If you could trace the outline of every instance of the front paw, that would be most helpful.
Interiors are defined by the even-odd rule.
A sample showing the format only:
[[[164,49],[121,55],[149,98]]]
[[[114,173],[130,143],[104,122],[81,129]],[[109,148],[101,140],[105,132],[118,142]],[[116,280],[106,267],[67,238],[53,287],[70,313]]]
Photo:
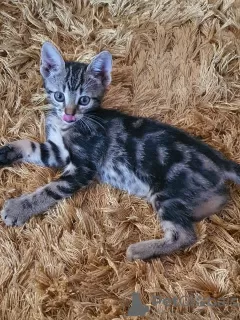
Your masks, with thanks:
[[[8,227],[9,226],[20,226],[24,224],[31,216],[30,211],[31,204],[28,200],[24,200],[24,198],[14,198],[16,199],[11,199],[5,202],[4,208],[3,209],[1,213],[2,219]]]
[[[17,152],[16,148],[15,148],[9,144],[9,145],[4,146],[0,148],[0,165],[9,165],[15,161],[21,158],[21,155]]]

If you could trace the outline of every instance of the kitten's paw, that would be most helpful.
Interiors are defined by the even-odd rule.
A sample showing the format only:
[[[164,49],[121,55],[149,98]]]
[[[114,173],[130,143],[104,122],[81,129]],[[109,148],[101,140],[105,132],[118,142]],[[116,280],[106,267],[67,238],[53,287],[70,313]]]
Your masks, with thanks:
[[[24,224],[30,217],[30,215],[25,211],[27,211],[25,207],[27,205],[24,201],[24,200],[20,198],[15,198],[17,199],[11,199],[7,201],[6,202],[3,209],[1,213],[2,220],[4,221],[7,226],[20,226]]]
[[[7,165],[11,164],[13,162],[21,157],[19,153],[18,153],[14,147],[9,144],[10,145],[6,145],[0,148],[0,166]]]
[[[135,243],[135,244],[130,245],[127,250],[126,253],[127,260],[132,261],[139,259],[142,259],[141,250],[139,252],[139,243]]]
[[[133,244],[128,247],[126,254],[126,256],[129,261],[133,261],[138,259],[143,260],[147,260],[161,256],[164,252],[163,253],[162,247],[164,243],[164,239],[152,239],[154,240],[149,240],[136,243]]]

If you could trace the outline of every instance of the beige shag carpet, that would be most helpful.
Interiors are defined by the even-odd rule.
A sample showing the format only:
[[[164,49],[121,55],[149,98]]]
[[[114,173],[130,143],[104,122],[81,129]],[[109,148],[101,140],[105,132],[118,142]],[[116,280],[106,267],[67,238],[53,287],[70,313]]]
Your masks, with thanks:
[[[47,107],[44,97],[39,69],[39,56],[42,43],[46,40],[52,41],[62,52],[66,60],[89,61],[99,50],[108,49],[113,55],[113,81],[104,101],[104,106],[117,108],[130,114],[151,117],[177,126],[202,138],[230,158],[240,162],[240,1],[228,0],[80,0],[0,0],[0,7],[0,120],[0,145],[21,138],[28,138],[39,141],[44,141],[44,111]],[[226,209],[196,226],[199,240],[192,248],[161,259],[146,263],[141,261],[133,263],[126,261],[125,252],[129,244],[142,240],[161,237],[162,231],[151,207],[143,201],[107,186],[96,185],[59,204],[44,216],[38,216],[21,228],[8,228],[0,221],[0,320],[87,319],[111,320],[130,319],[239,319],[239,308],[227,302],[229,298],[240,298],[240,189],[231,184],[230,199]],[[24,164],[11,167],[0,168],[0,209],[6,199],[30,192],[50,181],[59,173],[53,170]],[[151,304],[153,295],[169,298],[184,297],[226,299],[222,306],[187,305],[163,303],[152,306],[145,317],[127,317],[133,291],[140,293],[142,301],[146,304]]]

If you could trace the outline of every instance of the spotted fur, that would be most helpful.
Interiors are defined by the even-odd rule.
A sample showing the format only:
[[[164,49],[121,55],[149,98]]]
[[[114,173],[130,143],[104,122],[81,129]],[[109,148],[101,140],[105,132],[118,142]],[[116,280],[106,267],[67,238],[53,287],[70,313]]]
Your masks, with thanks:
[[[89,65],[76,62],[65,62],[55,47],[48,43],[44,43],[41,56],[41,72],[48,98],[52,105],[52,109],[47,116],[46,123],[47,138],[45,143],[38,143],[27,140],[16,141],[0,148],[0,165],[8,165],[18,161],[34,163],[43,166],[62,168],[63,172],[60,178],[40,188],[32,193],[7,201],[2,212],[2,218],[8,226],[22,225],[31,217],[47,210],[61,199],[69,197],[78,190],[87,186],[94,180],[107,183],[143,198],[151,203],[160,218],[165,235],[163,239],[146,241],[131,245],[126,252],[128,260],[155,258],[192,245],[196,240],[193,224],[218,211],[227,202],[226,180],[231,179],[240,184],[240,165],[226,159],[218,152],[199,140],[176,128],[150,119],[135,117],[113,110],[101,108],[101,100],[105,90],[111,80],[111,55],[107,52],[103,52],[96,56]]]

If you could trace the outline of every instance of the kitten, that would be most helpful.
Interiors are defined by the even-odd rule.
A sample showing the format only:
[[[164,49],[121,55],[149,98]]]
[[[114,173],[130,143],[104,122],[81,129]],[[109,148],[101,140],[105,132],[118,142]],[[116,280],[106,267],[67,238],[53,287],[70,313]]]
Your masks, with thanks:
[[[150,202],[160,218],[165,238],[146,241],[130,245],[127,251],[128,260],[153,258],[168,254],[196,243],[196,237],[193,224],[211,215],[222,208],[227,199],[227,191],[225,185],[227,178],[240,184],[240,165],[226,159],[218,152],[175,127],[148,119],[130,116],[115,110],[101,109],[101,100],[107,87],[111,81],[112,58],[109,52],[103,51],[96,56],[89,65],[77,62],[65,62],[56,48],[47,41],[42,48],[40,69],[47,95],[52,107],[46,119],[46,131],[47,139],[45,143],[38,143],[27,140],[16,141],[0,148],[0,165],[9,165],[16,161],[29,162],[44,166],[63,168],[63,172],[60,178],[38,189],[34,192],[7,201],[2,212],[2,220],[9,226],[21,226],[32,216],[46,211],[60,200],[69,197],[76,191],[88,185],[96,179],[143,198]]]

